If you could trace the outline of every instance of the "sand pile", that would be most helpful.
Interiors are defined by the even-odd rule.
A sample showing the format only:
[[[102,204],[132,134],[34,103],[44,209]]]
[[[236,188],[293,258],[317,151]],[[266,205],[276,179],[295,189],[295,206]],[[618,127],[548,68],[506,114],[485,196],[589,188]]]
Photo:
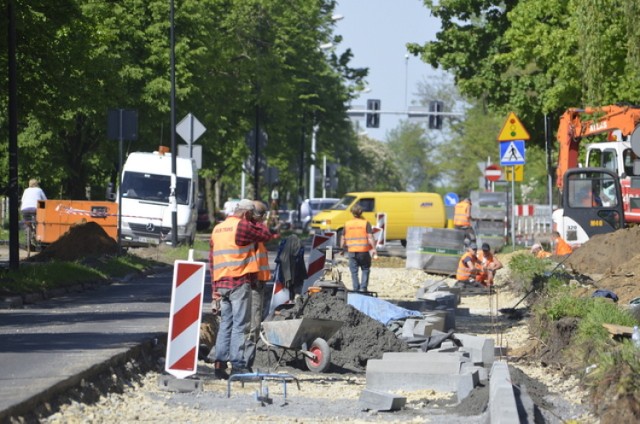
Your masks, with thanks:
[[[58,240],[46,247],[43,251],[29,259],[29,261],[38,262],[42,262],[54,260],[61,261],[73,261],[86,258],[107,255],[115,255],[118,251],[118,245],[116,241],[108,235],[100,225],[94,222],[89,222],[70,227],[69,231],[62,235]]]

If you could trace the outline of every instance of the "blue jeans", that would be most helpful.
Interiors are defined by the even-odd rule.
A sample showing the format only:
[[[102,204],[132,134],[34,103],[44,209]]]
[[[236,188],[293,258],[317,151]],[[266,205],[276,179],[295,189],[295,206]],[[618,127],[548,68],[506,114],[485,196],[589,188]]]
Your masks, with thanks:
[[[221,303],[221,313],[220,324],[216,340],[215,349],[215,360],[225,363],[229,360],[234,368],[243,368],[247,366],[244,357],[245,334],[246,328],[249,324],[251,291],[249,284],[243,284],[233,289],[217,289],[222,296]]]
[[[351,273],[353,289],[355,291],[368,291],[368,286],[369,276],[371,265],[371,257],[369,252],[348,252],[349,260],[349,268]],[[360,281],[358,276],[359,269],[362,269],[362,277]]]

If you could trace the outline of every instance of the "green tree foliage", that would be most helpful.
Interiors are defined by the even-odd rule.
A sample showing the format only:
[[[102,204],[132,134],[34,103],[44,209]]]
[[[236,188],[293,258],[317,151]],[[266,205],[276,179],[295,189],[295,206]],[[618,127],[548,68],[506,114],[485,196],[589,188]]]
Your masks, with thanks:
[[[336,2],[328,0],[282,2],[275,0],[175,0],[175,20],[176,120],[192,112],[208,130],[198,142],[203,146],[203,176],[216,180],[238,181],[242,163],[248,152],[245,140],[247,132],[257,126],[268,133],[267,157],[271,165],[281,166],[299,162],[301,144],[307,156],[312,125],[320,125],[318,147],[340,157],[343,145],[356,144],[345,118],[345,106],[355,90],[362,86],[367,69],[350,69],[351,51],[338,55],[318,49],[320,43],[341,41],[333,32],[331,17]],[[15,0],[18,35],[18,88],[20,99],[20,186],[31,176],[40,176],[46,191],[60,197],[83,198],[86,184],[99,188],[117,179],[118,141],[106,140],[107,111],[113,107],[138,110],[139,140],[125,143],[125,152],[151,150],[171,142],[170,95],[170,2],[165,0],[121,0],[110,2],[97,2],[90,0],[64,0],[57,2]],[[291,183],[297,179],[297,166],[286,167],[280,173],[282,179]],[[0,65],[8,63],[6,37],[0,37]],[[0,135],[6,139],[5,112],[0,117]],[[6,112],[7,99],[4,95],[0,97],[0,108]],[[6,73],[2,73],[0,81],[6,87]],[[6,0],[0,3],[6,11]]]
[[[413,123],[406,121],[401,121],[399,126],[389,132],[387,136],[387,144],[390,151],[394,154],[402,180],[403,189],[407,191],[425,191],[430,192],[435,191],[438,180],[439,170],[435,164],[439,159],[433,142],[428,139],[427,134],[421,124]]]

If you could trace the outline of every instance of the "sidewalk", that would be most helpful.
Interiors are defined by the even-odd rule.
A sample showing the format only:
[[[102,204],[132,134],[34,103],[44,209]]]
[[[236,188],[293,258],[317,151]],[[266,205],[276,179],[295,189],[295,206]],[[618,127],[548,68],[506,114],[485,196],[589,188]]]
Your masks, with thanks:
[[[155,275],[139,276],[79,293],[74,293],[27,306],[23,309],[0,310],[0,408],[0,422],[8,421],[10,417],[27,414],[56,395],[78,384],[81,380],[109,367],[126,361],[143,344],[167,335],[173,269],[168,267]]]

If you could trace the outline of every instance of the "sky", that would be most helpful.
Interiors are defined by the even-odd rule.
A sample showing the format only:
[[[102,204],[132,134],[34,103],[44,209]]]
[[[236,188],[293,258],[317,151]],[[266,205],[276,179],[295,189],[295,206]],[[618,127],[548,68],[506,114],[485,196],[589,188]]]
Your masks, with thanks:
[[[435,40],[436,33],[440,28],[440,20],[432,16],[421,0],[339,0],[334,13],[344,17],[336,22],[334,34],[343,35],[343,40],[337,47],[336,53],[340,54],[350,47],[354,55],[350,64],[353,68],[364,67],[370,68],[367,80],[370,92],[364,93],[352,102],[351,108],[366,108],[367,99],[380,99],[382,111],[404,112],[416,99],[418,82],[426,80],[438,73],[432,67],[410,54],[407,60],[408,53],[405,45],[409,42],[423,43]],[[380,118],[380,128],[366,128],[364,118],[360,118],[359,124],[361,129],[366,131],[368,136],[380,140],[384,140],[388,131],[393,130],[406,115],[382,114]]]

